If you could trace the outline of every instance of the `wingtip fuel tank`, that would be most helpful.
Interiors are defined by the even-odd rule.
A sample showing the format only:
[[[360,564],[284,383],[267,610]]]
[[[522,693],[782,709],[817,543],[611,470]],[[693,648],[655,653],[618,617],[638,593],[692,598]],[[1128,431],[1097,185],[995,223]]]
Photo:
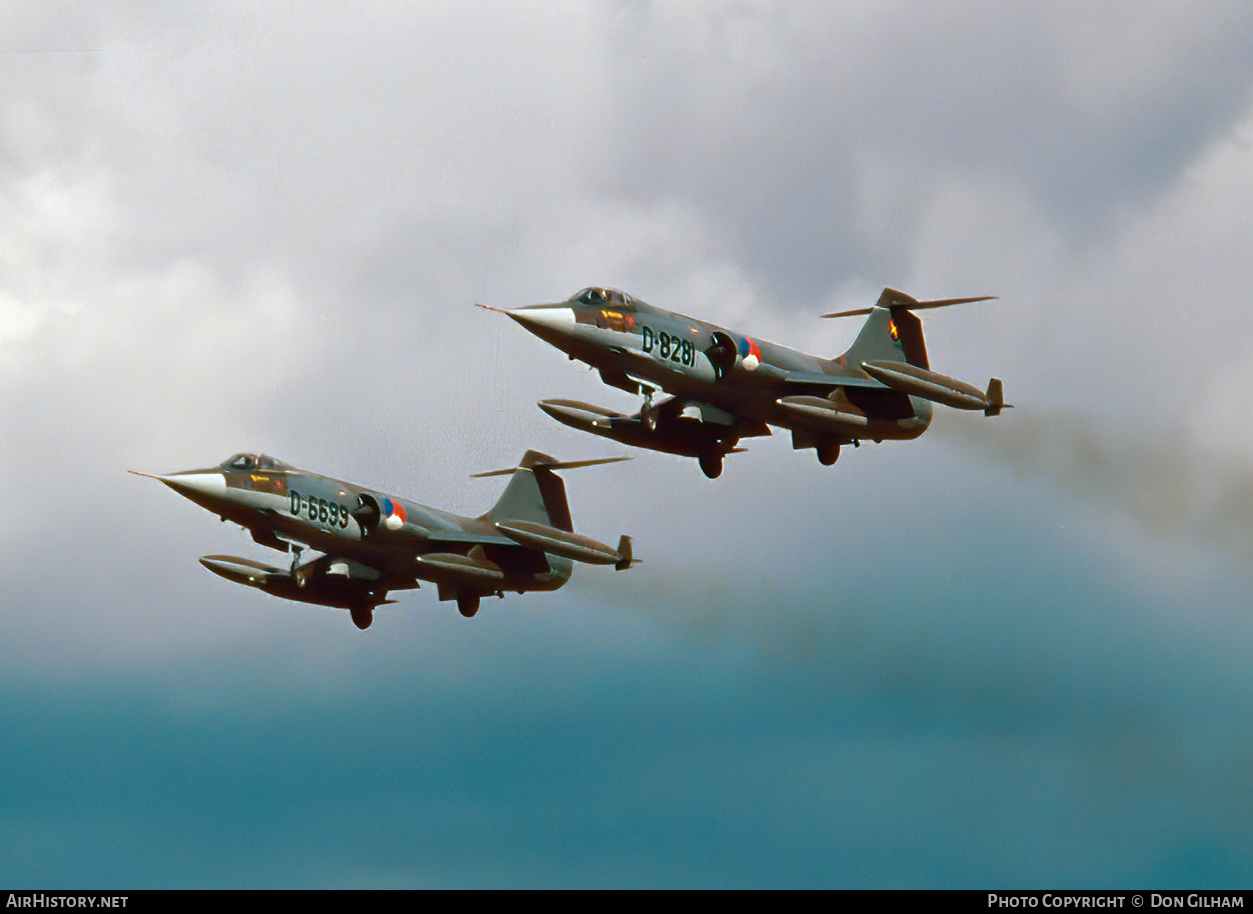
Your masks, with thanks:
[[[630,537],[624,536],[616,549],[589,537],[535,522],[516,520],[506,520],[494,524],[499,531],[520,545],[588,564],[612,564],[620,570],[633,563]]]
[[[1000,410],[1009,406],[1003,402],[1003,391],[1000,379],[992,379],[986,392],[967,383],[908,363],[882,360],[863,362],[861,367],[868,375],[900,393],[916,396],[958,409],[983,411],[990,416],[999,414]]]
[[[728,450],[735,445],[721,448],[721,442],[731,434],[731,428],[690,420],[649,422],[642,414],[630,416],[584,402],[562,399],[542,400],[538,405],[546,414],[567,426],[623,444],[688,457],[699,457],[713,450]]]
[[[613,420],[626,418],[623,414],[591,404],[578,401],[562,399],[551,399],[538,402],[539,408],[549,416],[570,427],[606,437],[612,437],[608,432],[612,430]]]
[[[228,581],[257,589],[274,596],[295,601],[332,608],[357,610],[394,602],[377,596],[377,583],[355,579],[344,575],[317,573],[313,563],[288,571],[246,558],[224,555],[208,555],[198,559],[205,568]]]

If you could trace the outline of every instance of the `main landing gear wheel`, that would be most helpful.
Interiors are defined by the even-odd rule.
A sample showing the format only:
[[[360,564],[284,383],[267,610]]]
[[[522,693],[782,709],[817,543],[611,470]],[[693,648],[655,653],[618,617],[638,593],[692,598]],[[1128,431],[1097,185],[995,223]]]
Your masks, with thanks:
[[[706,452],[699,455],[698,459],[701,470],[708,478],[713,479],[717,478],[721,475],[723,467],[723,454],[716,452]]]
[[[459,593],[457,597],[457,604],[460,614],[467,618],[471,618],[477,613],[480,603],[480,598],[478,594],[463,593]]]
[[[839,457],[841,444],[838,440],[825,440],[819,442],[816,447],[817,454],[819,462],[826,467],[835,464]]]
[[[372,608],[368,607],[352,607],[350,612],[353,623],[361,630],[369,628],[373,621]]]

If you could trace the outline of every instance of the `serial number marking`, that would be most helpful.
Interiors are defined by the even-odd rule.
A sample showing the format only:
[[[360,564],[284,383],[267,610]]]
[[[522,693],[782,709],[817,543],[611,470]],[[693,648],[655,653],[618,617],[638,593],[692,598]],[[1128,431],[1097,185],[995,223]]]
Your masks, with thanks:
[[[342,529],[347,527],[350,519],[350,510],[345,506],[313,496],[303,496],[293,488],[290,492],[290,512],[293,517],[300,518],[303,513],[311,521]]]
[[[695,364],[697,349],[690,340],[661,331],[656,331],[645,325],[640,325],[644,353],[656,353],[660,361],[668,361],[690,367]]]

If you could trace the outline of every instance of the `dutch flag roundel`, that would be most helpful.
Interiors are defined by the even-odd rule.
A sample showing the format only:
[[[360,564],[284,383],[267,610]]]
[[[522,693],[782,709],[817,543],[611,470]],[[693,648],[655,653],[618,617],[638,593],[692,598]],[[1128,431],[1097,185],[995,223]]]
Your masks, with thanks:
[[[406,515],[402,506],[397,502],[385,497],[383,503],[383,507],[386,526],[392,530],[397,530],[401,528],[406,521]]]

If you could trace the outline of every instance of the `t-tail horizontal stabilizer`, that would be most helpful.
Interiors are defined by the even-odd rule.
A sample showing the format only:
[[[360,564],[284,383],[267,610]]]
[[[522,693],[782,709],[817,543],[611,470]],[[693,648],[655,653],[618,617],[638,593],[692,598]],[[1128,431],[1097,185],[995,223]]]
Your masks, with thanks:
[[[928,300],[918,300],[912,296],[891,288],[884,288],[874,307],[889,308],[903,308],[911,311],[924,310],[996,299],[996,296],[983,296]],[[874,310],[870,306],[838,312],[823,314],[821,318],[834,318],[869,314]]]
[[[552,471],[585,467],[623,461],[632,459],[626,456],[559,462],[548,456],[536,451],[528,451],[518,466],[497,470],[471,474],[471,478],[483,478],[496,476],[511,475],[522,470]]]

